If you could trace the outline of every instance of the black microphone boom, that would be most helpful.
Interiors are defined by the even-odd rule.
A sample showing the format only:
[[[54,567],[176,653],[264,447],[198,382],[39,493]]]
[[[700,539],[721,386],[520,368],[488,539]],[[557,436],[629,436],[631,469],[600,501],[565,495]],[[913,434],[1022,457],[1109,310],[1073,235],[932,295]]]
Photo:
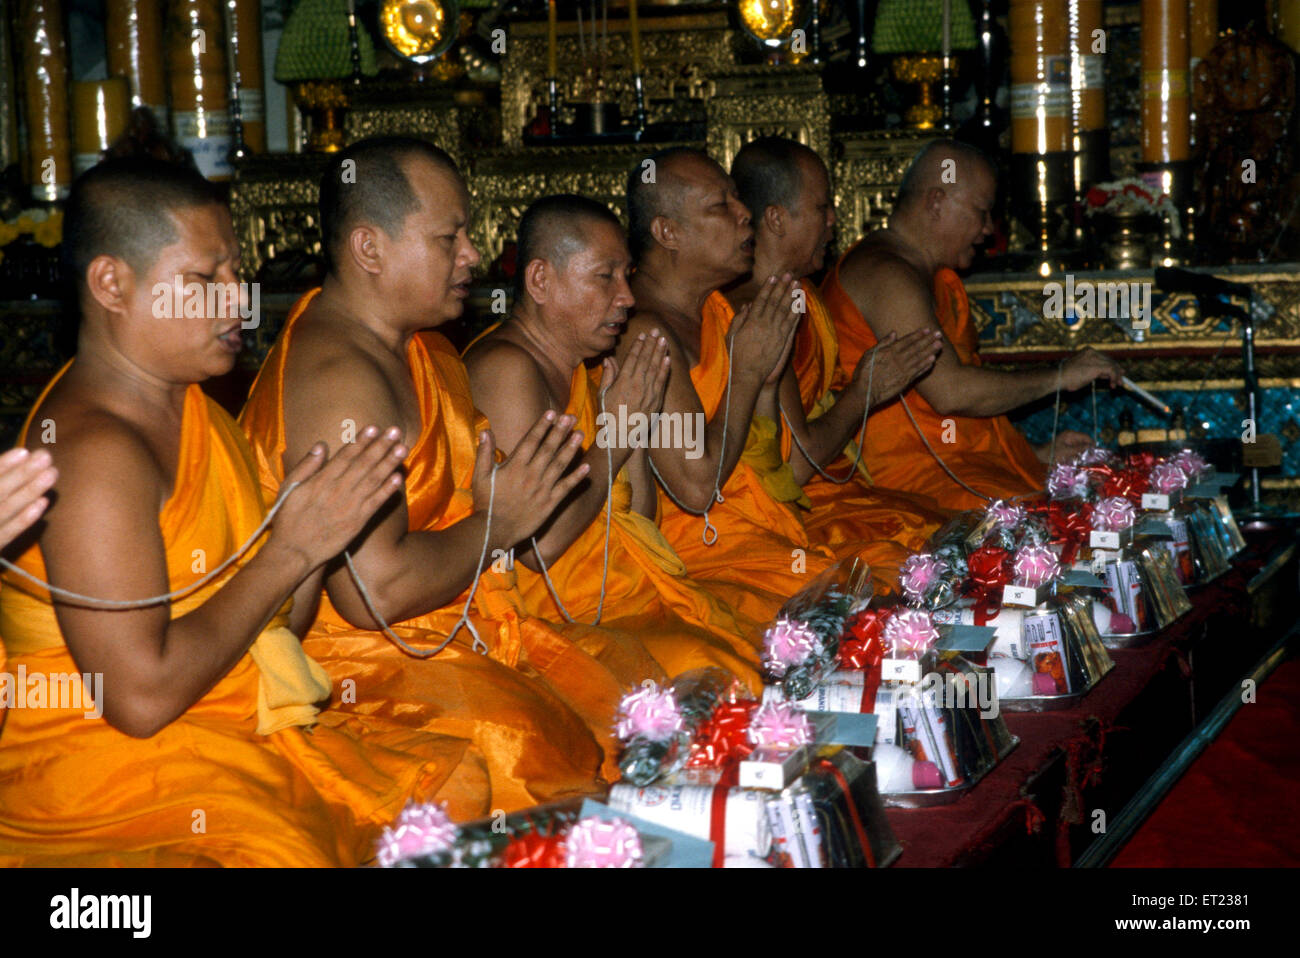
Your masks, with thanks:
[[[1175,267],[1156,267],[1155,272],[1155,283],[1164,292],[1188,292],[1201,296],[1235,296],[1249,299],[1251,292],[1249,285],[1225,280],[1209,274],[1195,272]]]

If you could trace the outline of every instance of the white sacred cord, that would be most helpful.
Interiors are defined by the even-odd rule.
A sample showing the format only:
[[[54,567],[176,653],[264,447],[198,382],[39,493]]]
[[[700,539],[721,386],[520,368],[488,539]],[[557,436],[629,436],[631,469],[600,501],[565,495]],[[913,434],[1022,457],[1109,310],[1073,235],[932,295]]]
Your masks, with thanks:
[[[236,552],[211,571],[189,585],[165,594],[138,600],[112,600],[88,596],[55,586],[0,557],[0,566],[71,604],[109,611],[140,609],[174,601],[199,589],[216,578],[246,553],[267,529],[290,493],[300,485],[300,481],[294,481],[281,489],[277,499],[259,525]],[[347,566],[369,612],[381,625],[383,633],[409,654],[419,658],[429,658],[441,651],[454,637],[462,626],[467,626],[474,637],[474,650],[486,654],[488,648],[469,619],[468,613],[483,565],[490,538],[492,508],[494,499],[496,466],[490,477],[490,494],[484,544],[474,582],[461,617],[446,640],[435,650],[423,652],[412,648],[396,635],[375,608],[368,591],[357,572],[349,551],[343,552]]]
[[[599,624],[605,599],[609,560],[609,548],[611,531],[613,470],[612,459],[612,445],[607,441],[605,445],[607,456],[607,486],[605,508],[604,559],[599,602],[591,627]],[[575,623],[559,596],[534,535],[531,539],[534,554],[538,561],[547,587],[561,614],[568,623]],[[605,395],[609,387],[608,383],[600,391],[599,398],[601,421],[605,421]]]
[[[486,518],[484,540],[474,577],[461,615],[444,641],[432,650],[417,650],[410,646],[393,631],[374,606],[369,593],[358,574],[350,553],[345,550],[344,555],[350,573],[367,609],[374,620],[379,622],[385,635],[405,652],[418,659],[428,659],[438,654],[451,642],[462,627],[466,627],[473,637],[472,649],[485,656],[490,649],[481,638],[469,615],[470,610],[484,566],[490,543],[492,517],[495,494],[495,477],[498,466],[494,463],[489,479],[489,500]]]
[[[1055,461],[1055,446],[1058,428],[1060,405],[1060,399],[1063,375],[1064,358],[1058,363],[1058,372],[1054,406],[1054,414],[1048,462],[1049,470]]]
[[[173,601],[199,589],[217,577],[248,551],[256,540],[266,531],[278,511],[291,492],[301,484],[295,481],[281,489],[278,498],[260,524],[238,550],[210,572],[185,587],[162,595],[136,600],[114,600],[91,597],[55,586],[35,576],[0,556],[0,566],[11,572],[48,591],[51,595],[68,600],[68,604],[78,605],[100,610],[128,610],[145,608]]]
[[[840,485],[846,484],[854,478],[862,458],[866,427],[870,410],[876,348],[872,348],[870,358],[866,400],[857,442],[858,448],[856,457],[849,471],[842,477],[833,476],[814,460],[800,441],[783,407],[778,407],[794,442],[803,456],[822,477],[835,484]]]
[[[926,448],[948,476],[970,493],[988,502],[996,502],[997,498],[988,496],[975,490],[956,475],[947,465],[932,447],[913,415],[904,395],[900,395],[899,400],[914,428]],[[1058,366],[1056,396],[1056,413],[1059,418],[1059,405],[1062,381],[1064,359]],[[1054,416],[1049,463],[1054,457],[1057,424],[1057,420]],[[1013,497],[1009,502],[1035,495],[1028,493]]]
[[[718,537],[718,530],[711,524],[708,514],[714,503],[726,502],[721,492],[723,466],[725,462],[725,456],[729,418],[731,389],[733,376],[732,354],[735,332],[734,328],[730,331],[727,342],[728,371],[723,423],[723,437],[720,445],[718,466],[711,503],[700,513],[684,505],[667,484],[654,465],[652,457],[647,454],[647,460],[654,475],[672,501],[685,512],[704,516],[704,527],[701,540],[707,546],[715,545]]]

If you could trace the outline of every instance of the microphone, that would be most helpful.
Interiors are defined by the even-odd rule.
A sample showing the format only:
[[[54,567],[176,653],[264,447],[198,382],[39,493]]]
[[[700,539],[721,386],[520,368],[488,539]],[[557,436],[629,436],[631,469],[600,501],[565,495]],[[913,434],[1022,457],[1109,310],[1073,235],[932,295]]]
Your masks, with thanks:
[[[1157,287],[1166,292],[1188,292],[1201,296],[1217,296],[1250,298],[1251,292],[1249,285],[1230,281],[1208,274],[1199,273],[1175,267],[1158,267],[1154,270]]]

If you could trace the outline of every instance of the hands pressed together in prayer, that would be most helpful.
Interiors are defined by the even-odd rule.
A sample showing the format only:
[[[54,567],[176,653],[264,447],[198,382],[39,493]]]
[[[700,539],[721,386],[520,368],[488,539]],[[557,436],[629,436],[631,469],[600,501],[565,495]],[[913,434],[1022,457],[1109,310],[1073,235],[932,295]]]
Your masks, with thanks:
[[[870,401],[872,406],[878,406],[892,399],[903,391],[914,381],[929,371],[940,353],[943,337],[938,329],[921,328],[906,334],[900,338],[894,331],[887,334],[873,350],[864,353],[854,370],[851,388],[865,392],[870,378],[871,392]],[[874,370],[870,369],[874,355]]]
[[[6,451],[0,458],[0,549],[5,546],[38,520],[49,504],[45,494],[53,485],[57,478],[57,471],[52,465],[50,454],[44,450],[30,451],[22,447]]]
[[[582,447],[583,434],[573,429],[575,418],[548,410],[529,430],[510,455],[497,467],[494,497],[491,488],[496,446],[492,431],[481,432],[472,485],[475,511],[486,513],[492,500],[491,521],[497,530],[496,541],[511,546],[536,532],[591,469],[585,462],[566,475],[566,471]]]
[[[267,544],[268,549],[282,547],[301,554],[313,570],[341,553],[362,530],[373,514],[401,485],[402,477],[398,470],[408,451],[401,442],[401,430],[395,426],[382,433],[373,425],[363,430],[357,442],[344,444],[333,456],[328,456],[325,443],[317,443],[285,478],[284,488],[297,481],[301,487],[287,498],[276,515]]]
[[[789,272],[780,277],[771,276],[759,290],[753,301],[740,309],[732,322],[732,369],[738,374],[754,371],[765,371],[764,389],[778,384],[788,362],[798,324],[804,314],[795,308],[796,281]]]
[[[613,356],[606,357],[603,362],[604,372],[602,382],[608,384],[604,394],[604,409],[612,413],[625,406],[629,414],[639,412],[649,415],[661,411],[671,363],[668,350],[668,343],[657,328],[648,334],[639,334],[622,367]]]

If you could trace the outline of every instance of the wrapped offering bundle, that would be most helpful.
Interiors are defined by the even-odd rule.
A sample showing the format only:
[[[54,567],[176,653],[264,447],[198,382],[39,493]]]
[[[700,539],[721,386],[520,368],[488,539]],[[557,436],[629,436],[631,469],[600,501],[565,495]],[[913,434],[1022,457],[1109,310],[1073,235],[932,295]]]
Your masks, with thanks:
[[[872,584],[867,566],[859,560],[838,562],[820,575],[807,587],[784,604],[777,619],[764,633],[761,660],[765,681],[780,685],[787,698],[795,700],[806,699],[839,665],[839,645],[850,617],[872,599]]]
[[[440,805],[409,803],[394,824],[384,830],[376,849],[376,862],[380,867],[537,868],[645,868],[664,855],[668,841],[660,836],[642,836],[630,822],[616,818],[581,817],[582,799],[572,799],[459,825],[452,823]]]
[[[701,724],[711,718],[719,705],[733,701],[743,693],[738,683],[722,669],[708,668],[684,673],[663,689],[648,680],[640,689],[625,696],[619,705],[616,733],[624,745],[619,761],[623,779],[634,785],[645,786],[682,768],[690,756],[692,743]]]

